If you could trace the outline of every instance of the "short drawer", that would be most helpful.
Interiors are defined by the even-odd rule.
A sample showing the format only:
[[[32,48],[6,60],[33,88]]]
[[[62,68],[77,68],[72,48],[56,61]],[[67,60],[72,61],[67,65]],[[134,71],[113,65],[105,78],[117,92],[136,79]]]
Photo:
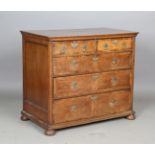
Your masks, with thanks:
[[[97,45],[97,49],[98,51],[109,52],[116,51],[116,52],[128,50],[132,49],[132,38],[123,38],[119,39],[108,39],[98,40]]]
[[[70,56],[83,55],[87,55],[93,53],[95,53],[96,49],[96,41],[94,40],[91,40],[87,41],[70,41],[58,42],[54,42],[53,45],[53,55],[54,57],[65,56]]]
[[[103,116],[108,114],[118,113],[130,110],[131,108],[130,99],[129,101],[130,96],[130,92],[126,90],[122,90],[124,91],[116,91],[108,93],[96,94],[85,96],[72,98],[57,100],[54,101],[53,108],[53,112],[54,122],[56,123],[60,123],[77,120],[82,119],[90,118],[92,117]]]
[[[63,77],[54,78],[54,98],[62,98],[66,97],[83,95],[98,92],[102,92],[111,90],[115,90],[119,89],[128,88],[130,87],[130,70],[122,70],[120,71],[103,72],[101,73],[89,74],[73,76]]]
[[[131,53],[129,52],[125,53],[105,53],[98,55],[81,56],[73,57],[69,57],[53,58],[53,68],[54,76],[70,75],[77,74],[91,73],[98,72],[113,70],[122,69],[126,69],[130,68],[132,64],[131,60]]]

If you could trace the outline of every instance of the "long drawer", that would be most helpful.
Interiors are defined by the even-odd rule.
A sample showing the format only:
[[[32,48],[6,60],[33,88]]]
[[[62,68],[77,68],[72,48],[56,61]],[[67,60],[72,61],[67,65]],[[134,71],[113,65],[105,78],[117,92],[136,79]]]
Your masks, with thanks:
[[[107,71],[112,70],[123,69],[127,69],[131,67],[132,63],[132,54],[129,52],[126,52],[122,53],[110,53],[95,55],[97,54],[86,56],[67,57],[54,58],[53,60],[54,72],[53,70],[54,76],[70,75],[90,73]]]
[[[72,98],[57,100],[54,101],[53,110],[54,121],[55,123],[59,123],[76,120],[88,118],[93,117],[101,116],[103,115],[123,112],[128,110],[131,108],[130,97],[130,91],[126,90],[122,90],[124,91],[116,91],[108,93],[104,93],[92,95],[85,96]]]
[[[54,98],[58,99],[59,98],[69,97],[74,96],[84,95],[92,93],[102,92],[112,90],[116,90],[120,89],[129,88],[130,86],[130,70],[121,70],[117,71],[105,72],[100,73],[90,74],[81,75],[73,76],[62,77],[54,78]]]

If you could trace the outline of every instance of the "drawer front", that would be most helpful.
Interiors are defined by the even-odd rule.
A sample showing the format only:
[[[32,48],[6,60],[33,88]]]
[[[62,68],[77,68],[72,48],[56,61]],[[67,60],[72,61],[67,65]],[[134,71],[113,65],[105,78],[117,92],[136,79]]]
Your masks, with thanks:
[[[96,41],[94,40],[91,40],[87,41],[72,41],[58,42],[54,42],[53,45],[53,53],[54,57],[61,56],[72,56],[81,55],[85,55],[93,53],[95,53],[96,49]]]
[[[95,116],[100,116],[108,114],[117,113],[123,112],[131,110],[132,104],[131,106],[130,97],[131,99],[130,95],[130,91],[126,90],[122,90],[124,91],[115,91],[110,93],[106,93],[97,95],[94,95],[93,98],[95,98],[95,101],[92,102],[92,115]]]
[[[131,53],[129,52],[125,53],[108,53],[97,55],[82,56],[72,57],[68,57],[54,58],[53,60],[54,72],[54,76],[70,75],[77,74],[90,73],[106,71],[111,70],[123,69],[127,69],[131,67]]]
[[[130,86],[130,70],[123,70],[119,71],[115,71],[107,72],[92,74],[81,75],[64,77],[54,78],[54,97],[57,98],[62,98],[71,96],[75,96],[88,94],[97,92],[101,92],[111,90],[122,89],[131,87]]]
[[[130,98],[130,92],[128,91],[117,91],[115,92],[107,93],[90,95],[86,96],[73,98],[65,99],[58,100],[54,101],[53,107],[54,121],[55,123],[59,123],[76,120],[83,119],[87,118],[100,116],[110,114],[123,112],[131,109]]]
[[[53,112],[54,122],[57,123],[65,122],[69,121],[76,120],[84,118],[89,118],[91,115],[91,107],[90,103],[89,98],[85,98],[85,100],[84,100],[80,98],[71,98],[67,99],[55,100],[53,106]]]
[[[100,51],[107,52],[116,51],[116,52],[132,49],[132,39],[130,38],[123,38],[119,39],[110,39],[98,40],[97,46],[97,50]]]

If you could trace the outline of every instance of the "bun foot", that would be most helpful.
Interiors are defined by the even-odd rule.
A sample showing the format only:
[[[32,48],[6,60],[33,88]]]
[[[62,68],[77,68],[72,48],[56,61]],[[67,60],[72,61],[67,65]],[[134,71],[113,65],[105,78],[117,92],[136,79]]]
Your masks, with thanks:
[[[136,118],[134,111],[133,113],[127,116],[127,119],[130,120],[135,120]]]
[[[28,121],[30,119],[24,115],[21,115],[21,120],[24,121]]]
[[[56,134],[56,131],[52,129],[49,129],[45,130],[45,135],[50,136],[52,136]]]

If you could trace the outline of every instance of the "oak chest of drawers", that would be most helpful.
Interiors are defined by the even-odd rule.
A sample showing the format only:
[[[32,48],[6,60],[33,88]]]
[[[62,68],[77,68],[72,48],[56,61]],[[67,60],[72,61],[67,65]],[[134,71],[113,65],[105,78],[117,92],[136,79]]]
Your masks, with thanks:
[[[45,129],[45,134],[49,135],[53,135],[56,129],[64,128],[108,119],[120,117],[125,117],[129,119],[133,119],[135,118],[132,106],[133,102],[134,61],[135,49],[135,38],[138,32],[134,32],[119,30],[104,28],[99,28],[95,29],[52,30],[42,31],[22,31],[23,41],[23,107],[21,119],[24,120],[31,120]]]

